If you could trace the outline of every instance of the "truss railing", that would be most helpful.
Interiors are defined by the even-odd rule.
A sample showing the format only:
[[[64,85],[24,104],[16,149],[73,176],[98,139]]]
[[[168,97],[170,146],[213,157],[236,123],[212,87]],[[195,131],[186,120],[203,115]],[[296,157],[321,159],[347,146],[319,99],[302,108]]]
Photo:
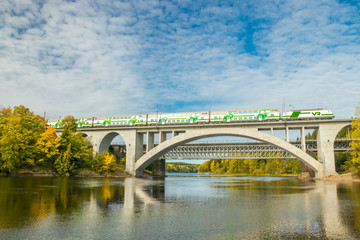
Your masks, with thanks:
[[[282,159],[295,158],[293,155],[274,145],[260,142],[242,142],[238,143],[218,142],[198,142],[189,143],[182,146],[179,146],[169,151],[161,157],[165,159]],[[349,143],[354,139],[337,139],[334,144],[334,151],[348,151],[350,148]],[[306,140],[306,150],[310,155],[317,151],[317,140]],[[113,144],[112,145],[119,146],[121,152],[126,152],[125,144]],[[295,141],[291,144],[299,148],[302,148],[300,141]],[[146,148],[146,145],[144,145],[144,152]]]

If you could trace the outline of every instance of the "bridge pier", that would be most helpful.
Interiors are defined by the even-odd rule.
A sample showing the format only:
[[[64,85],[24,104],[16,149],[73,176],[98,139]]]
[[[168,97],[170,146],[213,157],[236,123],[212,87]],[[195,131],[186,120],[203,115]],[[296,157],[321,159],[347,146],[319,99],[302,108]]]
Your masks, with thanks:
[[[312,169],[302,162],[301,163],[301,177],[304,178],[313,178],[315,177],[315,173]]]
[[[135,175],[135,163],[143,154],[143,144],[144,134],[142,133],[138,133],[135,128],[133,131],[128,131],[122,135],[126,143],[127,150],[126,151],[126,172],[127,172],[132,175]]]
[[[338,175],[335,168],[334,144],[338,132],[345,126],[342,124],[334,126],[322,125],[321,124],[318,128],[317,137],[317,144],[318,160],[321,164],[322,162],[323,171],[323,175],[325,176]]]
[[[154,165],[152,171],[153,171],[153,175],[157,177],[165,177],[166,169],[165,159],[159,159],[153,163]]]

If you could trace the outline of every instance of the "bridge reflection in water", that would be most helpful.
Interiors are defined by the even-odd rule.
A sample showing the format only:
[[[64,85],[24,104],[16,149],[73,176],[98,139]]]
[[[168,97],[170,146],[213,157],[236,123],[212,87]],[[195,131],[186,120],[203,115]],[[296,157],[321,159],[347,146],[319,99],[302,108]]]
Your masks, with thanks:
[[[334,239],[355,238],[360,232],[360,212],[358,208],[360,204],[360,186],[356,184],[349,185],[318,181],[304,182],[295,178],[273,177],[202,176],[196,175],[173,176],[163,180],[131,178],[120,179],[98,178],[0,178],[0,236],[5,239],[38,238],[83,238],[158,239],[172,237],[179,239],[187,239],[250,238],[322,238]]]

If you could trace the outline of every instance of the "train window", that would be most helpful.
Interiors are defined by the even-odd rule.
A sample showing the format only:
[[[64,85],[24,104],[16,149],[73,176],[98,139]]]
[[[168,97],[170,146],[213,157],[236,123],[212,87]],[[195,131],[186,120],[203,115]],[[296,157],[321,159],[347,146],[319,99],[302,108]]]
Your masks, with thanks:
[[[252,117],[249,117],[249,119],[252,119]]]
[[[204,119],[204,117],[201,117],[201,119]]]
[[[247,111],[244,111],[244,113],[247,113]]]
[[[181,122],[184,122],[184,120],[181,120]]]
[[[257,110],[255,110],[254,113],[257,113]]]
[[[217,116],[215,116],[214,119],[217,119]]]
[[[180,122],[180,120],[177,120],[177,122]]]
[[[274,114],[271,114],[271,116],[274,116]]]
[[[249,111],[249,113],[252,113],[252,111]]]
[[[244,120],[248,119],[246,118],[248,117],[244,117]]]
[[[239,117],[239,120],[242,120],[242,117]]]

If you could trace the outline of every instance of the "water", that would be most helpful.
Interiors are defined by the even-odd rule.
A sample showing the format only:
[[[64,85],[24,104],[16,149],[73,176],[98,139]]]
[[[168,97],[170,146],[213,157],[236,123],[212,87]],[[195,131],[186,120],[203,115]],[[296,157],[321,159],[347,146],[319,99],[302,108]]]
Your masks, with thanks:
[[[164,180],[159,179],[113,178],[71,178],[49,177],[0,177],[0,239],[355,239],[360,238],[360,185],[356,183],[345,184],[317,181],[301,181],[295,178],[285,177],[253,177],[219,176],[188,174],[171,174]]]

